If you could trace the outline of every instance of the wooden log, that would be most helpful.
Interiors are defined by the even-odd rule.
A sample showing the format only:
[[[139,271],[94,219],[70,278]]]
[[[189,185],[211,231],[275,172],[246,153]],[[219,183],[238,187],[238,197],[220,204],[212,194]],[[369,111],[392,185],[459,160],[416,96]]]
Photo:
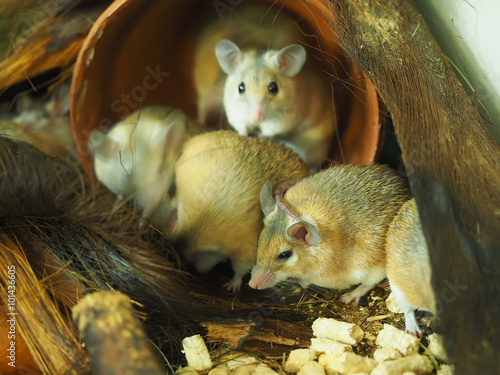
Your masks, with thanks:
[[[500,151],[432,36],[422,17],[411,2],[395,0],[338,0],[330,3],[334,21],[332,25],[344,48],[369,77],[391,113],[412,191],[416,197],[426,239],[428,243],[433,272],[433,285],[437,299],[438,331],[444,332],[445,344],[458,373],[495,373],[500,365],[499,305],[500,285],[500,236]]]
[[[153,352],[153,348],[136,316],[129,298],[122,293],[104,292],[97,292],[84,297],[73,309],[73,319],[91,357],[92,372],[97,375],[142,374],[160,375],[165,373]]]
[[[203,322],[201,325],[207,329],[208,343],[221,342],[229,344],[233,349],[240,348],[250,341],[257,341],[279,345],[295,347],[309,347],[308,339],[311,335],[310,329],[300,325],[271,319],[265,321],[265,325],[261,326],[252,321],[220,323],[214,322]]]

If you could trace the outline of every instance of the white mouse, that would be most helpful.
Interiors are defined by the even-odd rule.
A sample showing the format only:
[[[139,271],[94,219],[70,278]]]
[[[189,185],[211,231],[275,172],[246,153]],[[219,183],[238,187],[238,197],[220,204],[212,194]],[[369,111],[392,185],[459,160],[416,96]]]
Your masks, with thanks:
[[[185,115],[181,110],[165,106],[152,106],[138,110],[122,121],[116,124],[109,132],[105,133],[96,129],[89,138],[89,147],[94,157],[94,169],[98,180],[121,199],[132,199],[142,211],[144,216],[149,218],[153,217],[153,224],[159,226],[165,225],[171,213],[170,208],[168,193],[174,182],[174,173],[175,163],[181,151],[182,144],[194,134],[201,132],[201,127],[195,122]]]
[[[316,168],[326,159],[336,128],[336,118],[331,92],[311,65],[306,64],[306,49],[298,44],[287,45],[280,49],[263,50],[248,46],[244,52],[234,43],[227,39],[222,39],[216,44],[215,53],[221,69],[228,75],[225,83],[223,100],[225,112],[231,126],[241,135],[255,135],[270,138],[286,145],[299,154],[310,168]]]

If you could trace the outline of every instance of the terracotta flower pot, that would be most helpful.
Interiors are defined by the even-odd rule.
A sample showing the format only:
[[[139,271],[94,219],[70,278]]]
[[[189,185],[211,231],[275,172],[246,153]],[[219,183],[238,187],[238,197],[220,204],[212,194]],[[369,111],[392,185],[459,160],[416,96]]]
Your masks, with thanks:
[[[91,131],[97,128],[105,129],[140,107],[156,104],[178,107],[192,117],[197,118],[196,92],[193,77],[193,66],[197,36],[208,19],[222,19],[238,9],[243,0],[218,0],[214,1],[192,0],[117,0],[100,17],[91,30],[80,52],[76,63],[71,91],[71,119],[74,136],[83,167],[93,176],[91,156],[86,144]],[[344,162],[366,164],[374,161],[380,150],[383,132],[384,116],[376,91],[367,78],[344,53],[338,44],[329,26],[335,20],[329,9],[327,2],[319,0],[302,1],[298,0],[261,1],[270,7],[268,17],[285,10],[297,18],[303,29],[315,35],[312,40],[316,42],[324,65],[325,79],[329,79],[332,83],[338,120],[338,130],[331,156],[337,162]]]

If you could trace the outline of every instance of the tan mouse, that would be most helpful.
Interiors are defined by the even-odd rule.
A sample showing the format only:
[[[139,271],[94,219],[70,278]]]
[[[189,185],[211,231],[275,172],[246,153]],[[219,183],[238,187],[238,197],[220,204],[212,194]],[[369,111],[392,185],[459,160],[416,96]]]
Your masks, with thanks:
[[[290,277],[296,278],[304,288],[311,284],[326,288],[345,289],[355,285],[360,286],[340,297],[344,303],[356,302],[386,276],[386,266],[385,246],[388,227],[404,202],[411,198],[407,182],[393,170],[386,166],[373,164],[365,166],[353,165],[337,165],[295,182],[277,188],[274,196],[270,182],[265,184],[261,192],[261,205],[265,216],[263,229],[259,239],[256,264],[253,268],[249,285],[256,289],[269,288]]]
[[[271,7],[267,4],[260,4],[253,2],[244,2],[232,11],[225,13],[223,22],[213,14],[202,27],[196,39],[194,53],[194,64],[193,77],[197,93],[198,121],[203,124],[212,127],[220,126],[224,116],[223,93],[227,75],[222,71],[216,57],[215,48],[220,39],[230,39],[240,46],[258,46],[262,49],[278,49],[290,44],[299,43],[303,34],[295,21],[295,17],[281,9]]]
[[[420,309],[436,313],[435,295],[431,283],[431,273],[430,260],[427,245],[422,231],[416,202],[414,198],[404,204],[391,224],[387,233],[387,276],[396,301],[405,314],[406,332],[422,337],[422,333],[415,318],[415,310]]]
[[[94,160],[94,169],[98,180],[110,190],[122,199],[132,199],[143,212],[144,217],[152,217],[153,224],[163,226],[170,216],[169,200],[167,195],[174,181],[174,167],[181,150],[182,144],[193,135],[202,132],[201,126],[184,114],[181,110],[165,106],[151,106],[140,109],[115,125],[106,133],[96,129],[89,138],[89,147],[93,154]]]
[[[194,80],[197,92],[198,119],[203,125],[220,126],[225,113],[229,123],[240,135],[253,135],[271,138],[290,147],[300,155],[312,169],[316,167],[326,158],[336,127],[336,115],[330,87],[330,80],[326,78],[320,50],[316,49],[317,40],[310,35],[299,17],[278,7],[248,2],[244,2],[230,12],[225,12],[223,22],[217,17],[204,25],[196,42],[194,68]]]
[[[184,252],[186,259],[194,262],[199,272],[207,272],[224,258],[229,258],[235,273],[233,278],[224,286],[231,291],[239,291],[242,282],[242,278],[251,268],[255,262],[258,238],[263,225],[259,201],[259,193],[265,182],[269,180],[278,185],[290,179],[305,177],[308,173],[307,167],[297,155],[282,145],[261,139],[240,136],[232,131],[215,131],[193,137],[185,144],[183,152],[175,167],[176,180],[177,223],[173,230],[174,237],[187,239],[187,245]]]
[[[216,44],[215,52],[219,63],[223,71],[227,74],[224,91],[224,108],[230,125],[241,135],[254,135],[270,138],[285,144],[300,155],[309,167],[316,168],[326,159],[333,136],[336,130],[336,120],[331,93],[321,80],[320,75],[311,67],[306,65],[306,49],[300,44],[291,44],[279,49],[262,50],[255,47],[249,48],[244,52],[234,43],[227,39],[223,39]]]

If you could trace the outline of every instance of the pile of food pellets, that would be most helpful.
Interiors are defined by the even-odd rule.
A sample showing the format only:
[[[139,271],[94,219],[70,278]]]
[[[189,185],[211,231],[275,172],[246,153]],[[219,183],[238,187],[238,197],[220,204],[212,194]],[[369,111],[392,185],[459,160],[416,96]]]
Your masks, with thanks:
[[[317,318],[312,325],[313,337],[309,348],[297,349],[291,351],[284,357],[283,368],[286,374],[311,375],[352,374],[390,375],[403,374],[428,374],[449,375],[453,374],[453,366],[445,364],[447,360],[441,337],[435,333],[427,337],[428,346],[424,347],[418,337],[411,335],[388,324],[380,331],[376,339],[377,348],[373,354],[373,358],[362,356],[353,352],[353,347],[361,341],[365,334],[359,326],[329,318]],[[177,374],[188,375],[206,374],[211,375],[275,375],[279,373],[261,360],[247,354],[232,352],[212,359],[201,335],[195,335],[184,339],[182,343],[188,366],[178,369]],[[419,354],[420,348],[424,348],[424,354]]]

